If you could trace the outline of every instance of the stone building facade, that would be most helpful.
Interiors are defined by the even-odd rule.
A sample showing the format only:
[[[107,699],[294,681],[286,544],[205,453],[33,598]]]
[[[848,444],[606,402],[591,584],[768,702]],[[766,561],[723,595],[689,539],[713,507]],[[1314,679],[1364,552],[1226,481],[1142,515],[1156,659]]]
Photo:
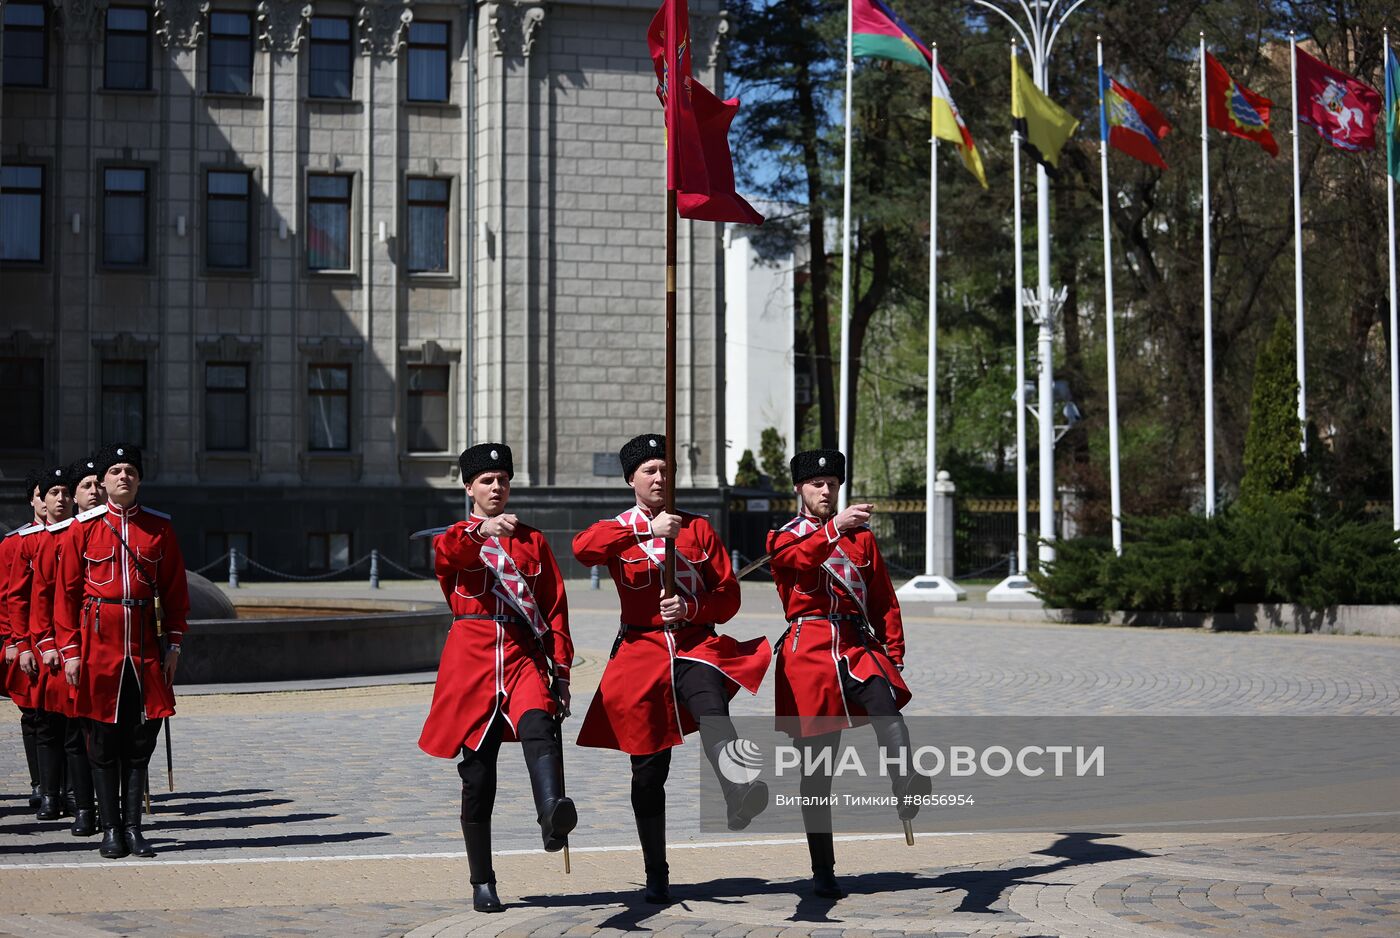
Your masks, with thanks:
[[[453,519],[462,509],[455,454],[475,440],[507,440],[515,450],[517,503],[559,537],[627,500],[615,464],[618,444],[663,422],[663,123],[644,35],[657,0],[536,0],[432,3],[418,0],[3,0],[5,83],[0,121],[5,209],[0,255],[0,472],[10,483],[31,465],[81,455],[106,438],[135,438],[147,447],[148,502],[172,512],[193,566],[235,545],[265,564],[298,573],[333,566],[377,548],[403,563],[425,560],[405,532]],[[717,507],[724,477],[723,269],[718,225],[680,222],[678,480],[693,504]],[[721,0],[690,0],[697,75],[714,88],[723,61]]]

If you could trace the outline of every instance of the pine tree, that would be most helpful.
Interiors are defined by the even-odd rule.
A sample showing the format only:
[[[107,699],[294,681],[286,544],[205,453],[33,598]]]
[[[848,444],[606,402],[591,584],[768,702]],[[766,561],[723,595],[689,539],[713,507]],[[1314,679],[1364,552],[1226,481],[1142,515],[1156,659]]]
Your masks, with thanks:
[[[757,488],[761,486],[761,478],[757,462],[751,449],[745,449],[741,457],[735,475],[734,486],[745,488]]]
[[[760,444],[760,463],[763,474],[768,477],[770,486],[777,491],[785,491],[791,487],[786,446],[787,441],[773,426],[762,430]]]
[[[1244,475],[1241,483],[1240,504],[1245,511],[1256,510],[1270,502],[1279,503],[1293,514],[1307,508],[1310,482],[1302,452],[1302,428],[1297,416],[1298,386],[1295,369],[1295,335],[1291,317],[1279,315],[1273,332],[1257,358],[1244,454]]]

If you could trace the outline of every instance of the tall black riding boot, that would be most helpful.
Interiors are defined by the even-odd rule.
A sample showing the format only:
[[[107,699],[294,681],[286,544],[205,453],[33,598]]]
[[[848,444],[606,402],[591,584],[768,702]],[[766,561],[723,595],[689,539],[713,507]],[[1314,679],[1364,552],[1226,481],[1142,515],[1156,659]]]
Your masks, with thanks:
[[[833,835],[829,833],[809,833],[806,836],[811,861],[813,893],[816,897],[834,900],[844,898],[846,894],[839,884],[834,874],[834,850]]]
[[[145,858],[153,857],[157,854],[154,849],[142,836],[142,813],[145,790],[146,770],[144,766],[137,764],[132,764],[125,769],[123,781],[123,811],[124,815],[123,836],[125,844],[130,854]]]
[[[129,852],[123,833],[122,810],[118,769],[114,766],[101,766],[93,763],[92,770],[93,785],[98,807],[103,836],[99,849],[100,856],[107,859],[119,859],[127,856]]]
[[[900,716],[872,718],[872,725],[880,745],[894,760],[902,751],[904,762],[902,770],[898,768],[898,763],[891,763],[891,791],[898,798],[897,813],[902,820],[912,820],[918,813],[921,799],[932,793],[932,781],[930,777],[919,772],[913,767],[913,749],[907,726]]]
[[[734,740],[722,740],[710,746],[707,753],[726,801],[728,828],[734,832],[748,827],[753,818],[766,809],[769,803],[769,793],[766,783],[761,780],[736,782],[726,777],[723,765],[734,766],[738,764],[732,757],[721,762],[723,751]]]
[[[50,741],[46,739],[38,747],[38,754],[40,781],[40,802],[36,814],[37,820],[44,821],[57,820],[62,814],[62,790],[65,758],[61,741]]]
[[[549,852],[557,852],[567,844],[567,836],[577,824],[577,812],[573,801],[564,794],[564,775],[561,755],[554,746],[543,751],[526,754],[526,763],[537,811],[537,819],[541,829],[544,849]]]
[[[38,727],[38,712],[31,708],[22,708],[21,713],[21,723],[22,737],[31,784],[29,803],[30,809],[38,809],[41,799],[40,788],[40,772],[37,741]]]
[[[97,821],[94,806],[94,780],[91,767],[85,752],[81,751],[77,752],[69,751],[66,755],[68,770],[68,776],[73,790],[73,822],[71,828],[72,835],[78,837],[87,837],[97,833]]]
[[[646,878],[644,897],[646,902],[656,904],[669,904],[672,900],[669,888],[669,868],[666,858],[666,837],[665,816],[664,812],[648,817],[635,817],[643,856]]]
[[[469,822],[463,819],[462,828],[468,859],[473,896],[473,907],[476,911],[489,913],[502,912],[504,908],[496,894],[494,873],[491,857],[491,822]]]

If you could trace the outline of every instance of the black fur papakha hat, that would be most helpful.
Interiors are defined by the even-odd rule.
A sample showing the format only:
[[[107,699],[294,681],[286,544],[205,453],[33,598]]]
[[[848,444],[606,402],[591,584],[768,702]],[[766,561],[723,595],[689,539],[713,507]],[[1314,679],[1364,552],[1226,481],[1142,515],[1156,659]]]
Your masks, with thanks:
[[[798,485],[812,478],[823,476],[834,476],[843,484],[846,480],[846,471],[845,458],[842,453],[836,450],[812,450],[799,453],[790,461],[790,468],[793,484]]]
[[[667,438],[661,434],[649,433],[634,437],[622,446],[619,453],[625,480],[630,483],[633,474],[642,464],[653,459],[666,459]]]
[[[513,458],[511,449],[503,443],[481,443],[473,446],[462,452],[459,458],[459,467],[463,484],[469,484],[482,473],[493,471],[504,471],[508,479],[513,478]]]

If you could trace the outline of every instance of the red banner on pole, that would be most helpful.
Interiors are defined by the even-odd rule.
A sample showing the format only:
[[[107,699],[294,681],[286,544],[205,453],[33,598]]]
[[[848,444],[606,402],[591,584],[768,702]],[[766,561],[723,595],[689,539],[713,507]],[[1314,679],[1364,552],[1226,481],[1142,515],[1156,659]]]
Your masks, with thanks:
[[[1325,63],[1298,48],[1297,56],[1298,121],[1314,127],[1324,139],[1337,148],[1354,151],[1375,149],[1377,142],[1377,128],[1383,111],[1381,93],[1364,82]]]

